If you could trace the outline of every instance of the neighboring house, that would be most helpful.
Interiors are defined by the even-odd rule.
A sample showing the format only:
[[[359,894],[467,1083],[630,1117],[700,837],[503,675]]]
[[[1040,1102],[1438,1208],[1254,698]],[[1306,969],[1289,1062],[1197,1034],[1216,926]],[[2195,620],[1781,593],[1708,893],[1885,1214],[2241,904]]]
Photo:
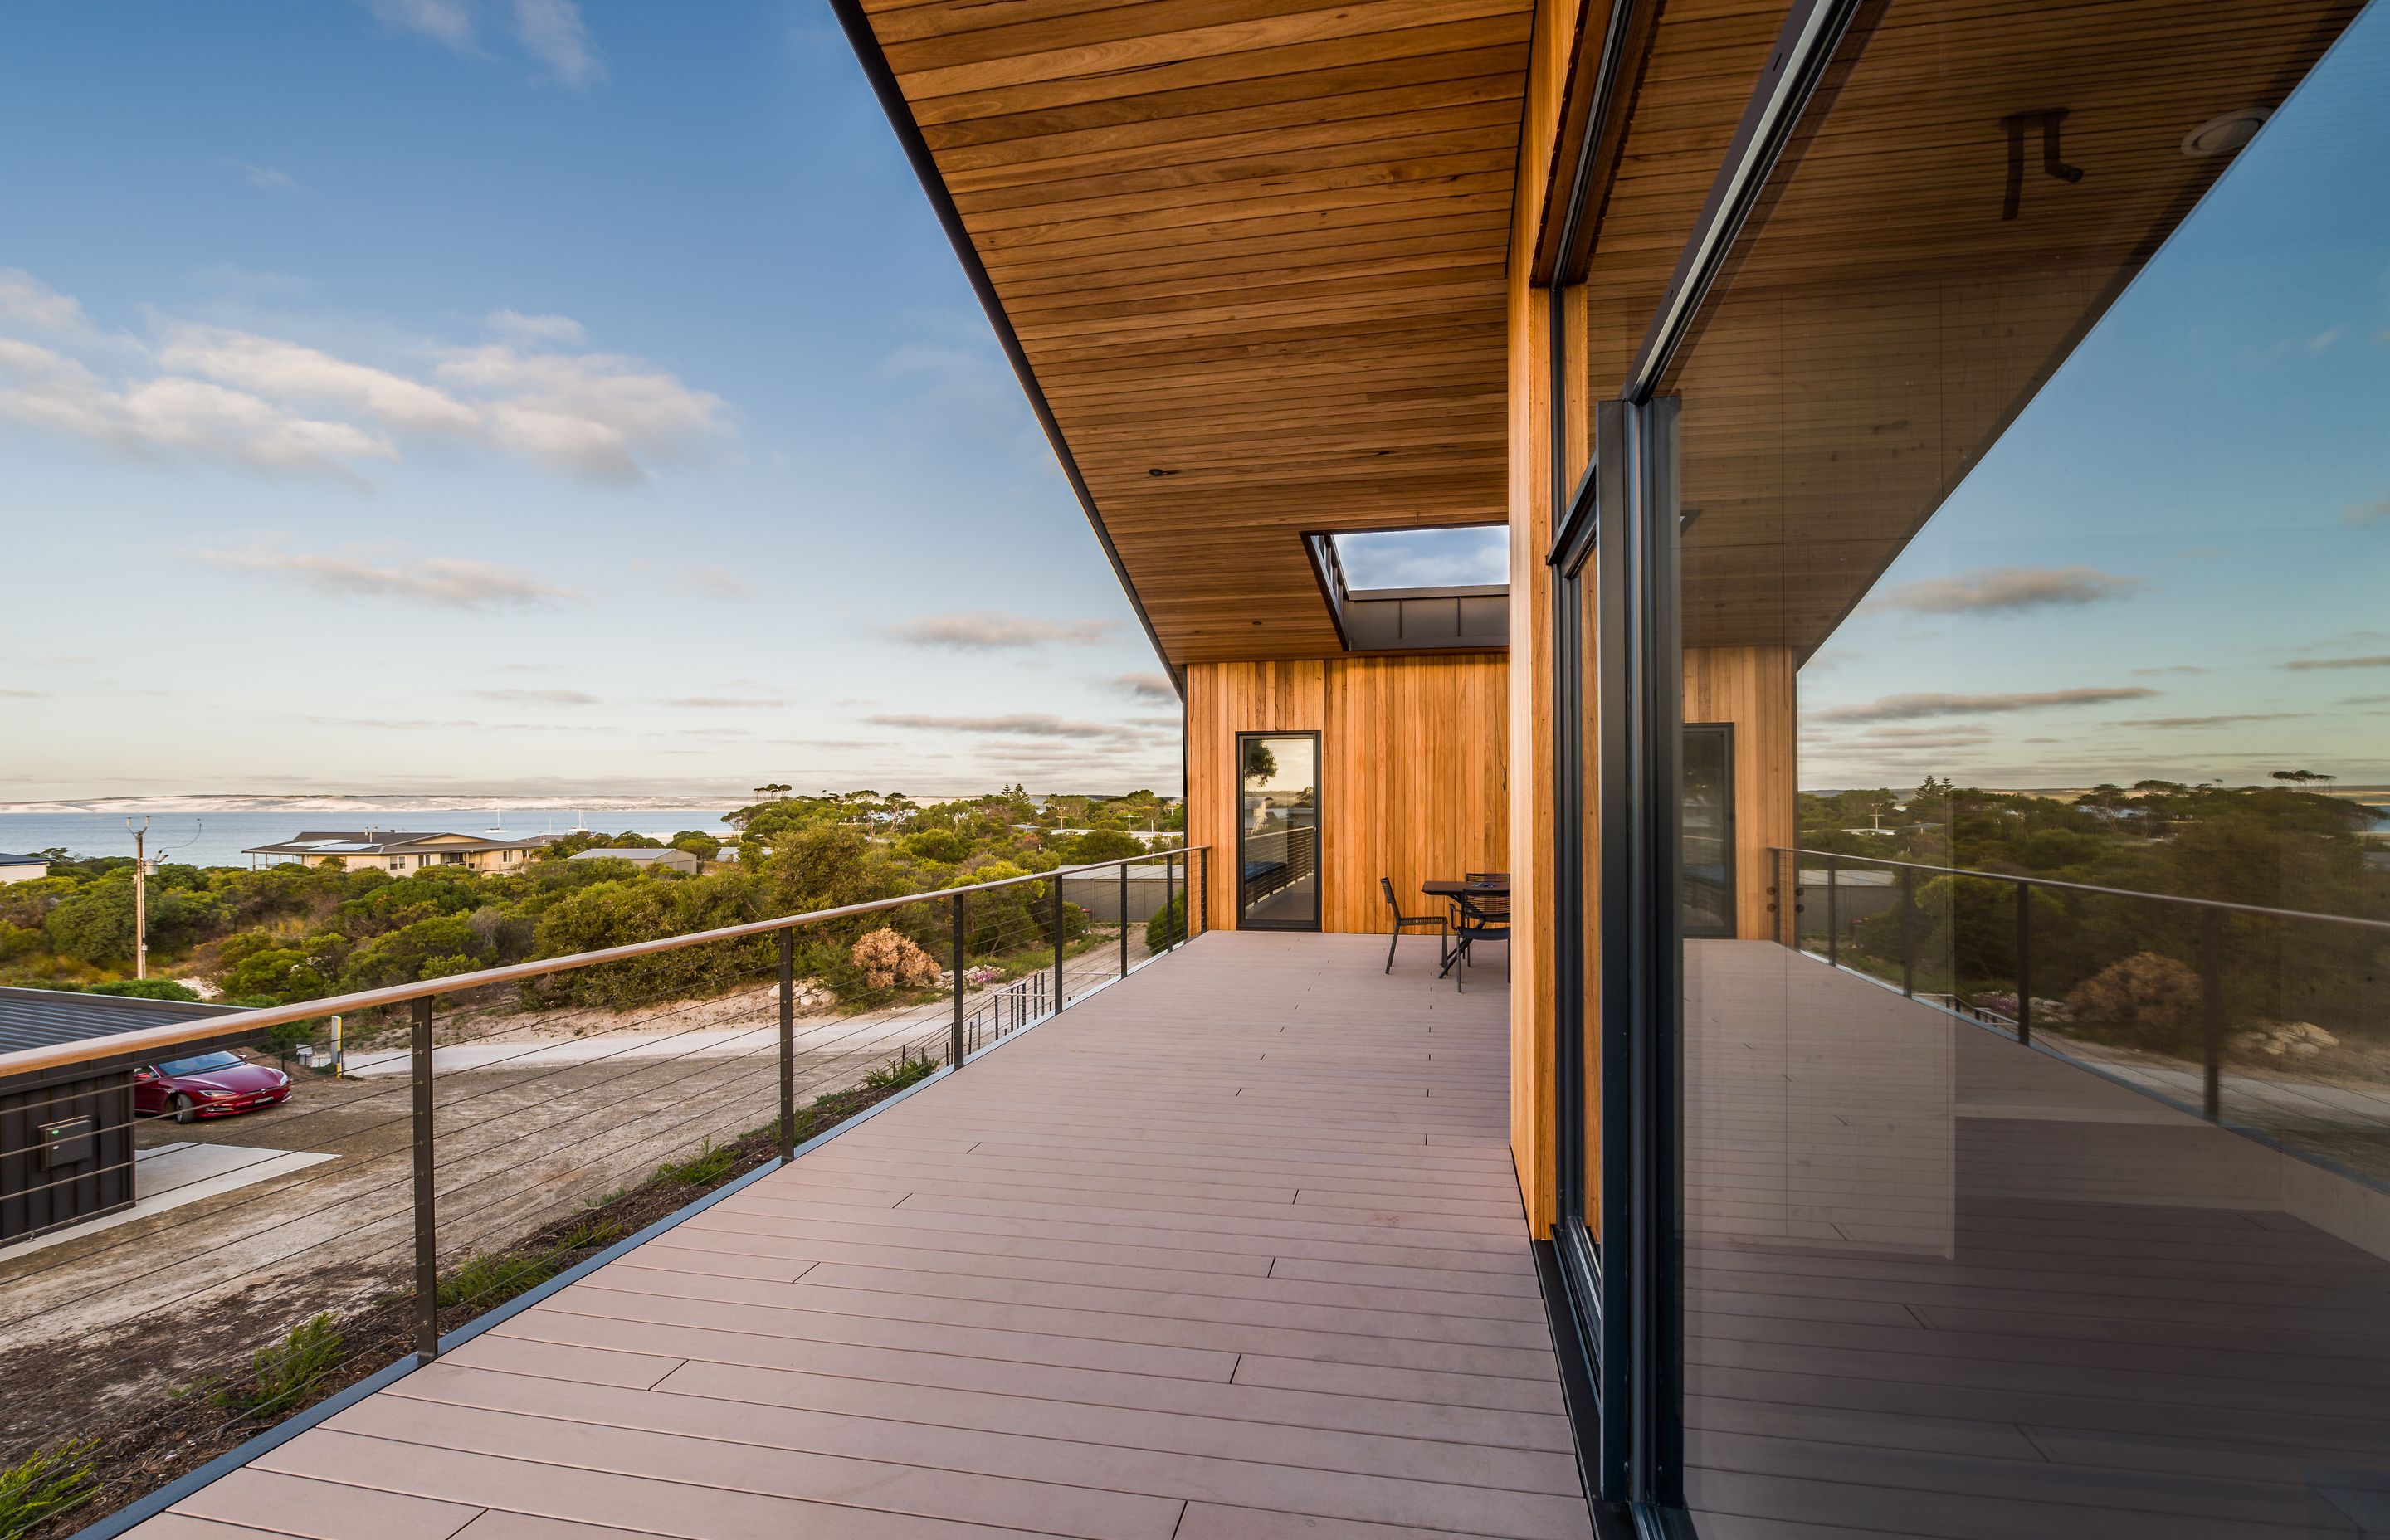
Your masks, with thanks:
[[[38,879],[47,877],[48,859],[43,856],[0,853],[0,884]]]
[[[699,858],[690,853],[674,848],[610,848],[601,847],[575,853],[570,859],[576,860],[607,859],[623,860],[646,867],[660,866],[694,875],[699,868]]]
[[[434,866],[457,866],[478,872],[505,872],[520,869],[542,849],[562,836],[543,834],[504,841],[456,833],[366,830],[360,831],[304,831],[288,841],[245,849],[243,853],[269,865],[277,860],[292,860],[315,867],[338,858],[349,869],[378,869],[407,874]]]

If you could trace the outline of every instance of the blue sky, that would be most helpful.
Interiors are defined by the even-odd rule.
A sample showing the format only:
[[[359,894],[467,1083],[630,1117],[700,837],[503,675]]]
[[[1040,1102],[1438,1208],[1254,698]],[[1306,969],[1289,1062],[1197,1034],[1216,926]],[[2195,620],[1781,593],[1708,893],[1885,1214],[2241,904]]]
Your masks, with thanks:
[[[2390,9],[2371,7],[2229,171],[1801,676],[1805,787],[1913,786],[1929,772],[1984,786],[2075,786],[2139,777],[2263,781],[2273,769],[2308,768],[2354,784],[2390,785],[2390,209],[2382,169],[2390,150]]]
[[[0,454],[13,561],[0,623],[0,800],[187,791],[726,792],[769,781],[932,792],[1023,779],[1036,787],[1177,787],[1176,705],[828,6],[497,0],[300,0],[225,7],[41,1],[0,9]]]

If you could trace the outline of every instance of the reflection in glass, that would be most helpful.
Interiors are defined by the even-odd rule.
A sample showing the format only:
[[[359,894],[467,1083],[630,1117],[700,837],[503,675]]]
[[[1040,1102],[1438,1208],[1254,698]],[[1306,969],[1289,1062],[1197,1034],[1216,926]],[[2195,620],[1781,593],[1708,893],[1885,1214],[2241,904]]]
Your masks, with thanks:
[[[1702,936],[1701,752],[1687,739],[1683,1098],[1688,1497],[1705,1533],[2285,1536],[2374,1532],[2390,1482],[2390,880],[2363,797],[2390,780],[2390,650],[2380,603],[2390,571],[2389,205],[2378,184],[2390,136],[2390,14],[2332,0],[2165,11],[2108,0],[2025,14],[1921,0],[1862,15],[1663,391],[1679,397],[1682,622],[1689,673],[1742,648],[1799,666],[1799,847],[1776,858],[1798,903],[1780,942]]]
[[[1241,870],[1240,926],[1248,929],[1318,930],[1320,921],[1318,867],[1318,737],[1314,734],[1244,734],[1238,740],[1240,784],[1240,858]]]
[[[1684,933],[1688,936],[1732,936],[1735,932],[1733,843],[1732,726],[1723,724],[1694,724],[1684,728],[1682,757],[1682,903]]]

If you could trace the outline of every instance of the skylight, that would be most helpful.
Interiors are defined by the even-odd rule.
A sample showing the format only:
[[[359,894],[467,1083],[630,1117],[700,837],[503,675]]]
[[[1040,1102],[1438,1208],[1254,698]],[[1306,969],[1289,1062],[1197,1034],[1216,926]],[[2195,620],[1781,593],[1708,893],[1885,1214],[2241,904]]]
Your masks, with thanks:
[[[1330,536],[1348,594],[1356,597],[1376,593],[1502,588],[1508,581],[1508,526],[1497,524],[1450,528],[1339,533]]]

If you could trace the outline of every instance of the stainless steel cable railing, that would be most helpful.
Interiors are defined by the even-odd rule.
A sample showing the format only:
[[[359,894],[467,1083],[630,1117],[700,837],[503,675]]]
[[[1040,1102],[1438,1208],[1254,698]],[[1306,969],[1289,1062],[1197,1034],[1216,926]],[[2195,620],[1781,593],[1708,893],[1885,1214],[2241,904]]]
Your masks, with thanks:
[[[571,1277],[636,1235],[795,1155],[869,1107],[961,1064],[1209,930],[1209,849],[1199,845],[766,919],[0,1055],[0,1092],[9,1115],[38,1123],[52,1107],[116,1107],[79,1134],[128,1151],[108,1169],[139,1178],[158,1161],[200,1156],[203,1174],[124,1213],[78,1217],[0,1249],[0,1367],[19,1392],[0,1418],[0,1470],[29,1457],[90,1471],[71,1508],[75,1523],[125,1506],[258,1431],[368,1376],[430,1360],[532,1290]],[[133,1112],[133,1071],[195,1051],[266,1044],[338,1014],[345,1021],[339,1072],[298,1070],[296,1104],[188,1126]],[[40,1170],[12,1160],[10,1198],[91,1178],[94,1161]],[[71,1529],[60,1511],[32,1540]],[[660,955],[682,959],[666,970],[638,970]]]

